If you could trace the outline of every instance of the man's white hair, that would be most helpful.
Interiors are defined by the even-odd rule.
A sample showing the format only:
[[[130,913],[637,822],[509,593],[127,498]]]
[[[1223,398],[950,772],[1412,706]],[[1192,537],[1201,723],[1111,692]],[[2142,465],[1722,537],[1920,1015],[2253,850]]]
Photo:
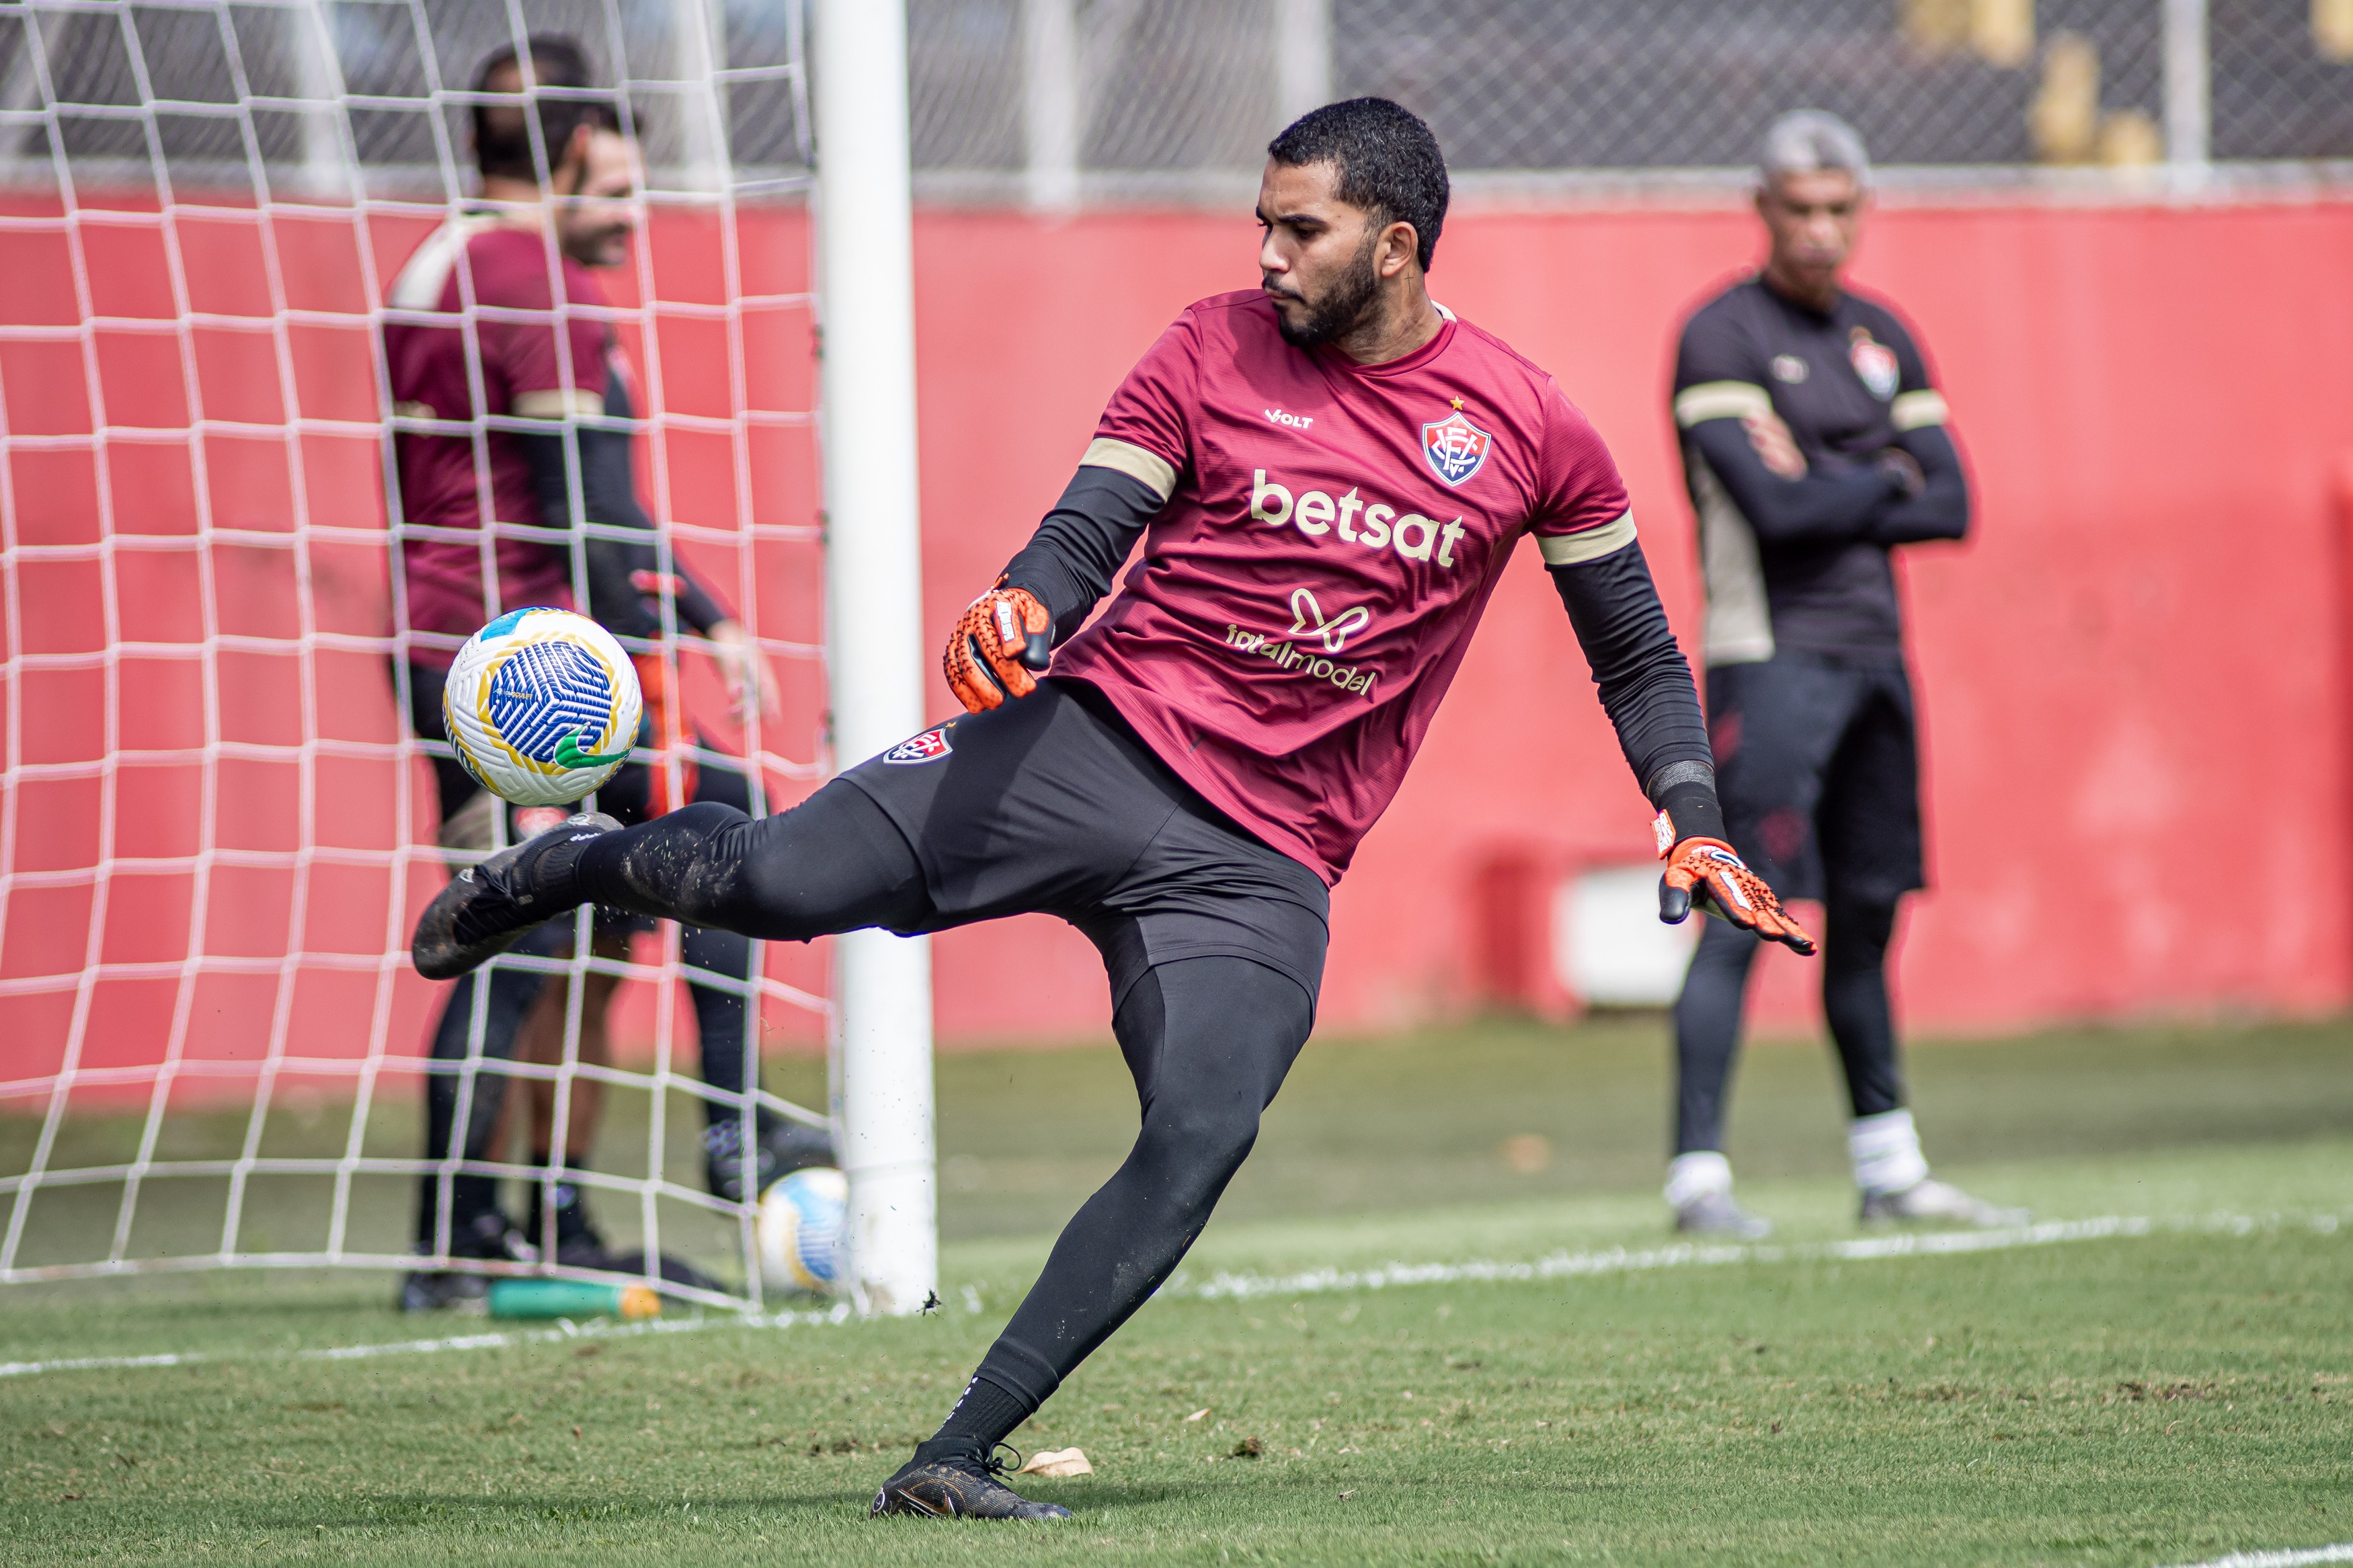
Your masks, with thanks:
[[[1817,110],[1799,110],[1778,116],[1767,130],[1760,144],[1758,162],[1759,181],[1767,184],[1785,174],[1843,172],[1851,174],[1860,187],[1870,184],[1869,161],[1862,137],[1850,124],[1833,114]]]

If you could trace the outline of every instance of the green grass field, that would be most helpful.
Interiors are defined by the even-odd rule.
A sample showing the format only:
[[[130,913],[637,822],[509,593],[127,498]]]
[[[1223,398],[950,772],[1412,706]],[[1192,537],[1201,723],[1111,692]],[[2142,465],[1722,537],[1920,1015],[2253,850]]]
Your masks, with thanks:
[[[1747,1197],[1782,1223],[1783,1251],[1730,1262],[1678,1260],[1656,1196],[1666,1079],[1658,1023],[1633,1019],[1566,1032],[1501,1024],[1392,1041],[1313,1046],[1221,1213],[1180,1277],[1015,1440],[1087,1450],[1096,1476],[1029,1486],[1079,1510],[1067,1525],[999,1528],[863,1518],[873,1487],[936,1418],[1040,1261],[1051,1227],[1120,1157],[1134,1110],[1113,1052],[961,1056],[941,1063],[945,1311],[923,1321],[764,1327],[674,1318],[690,1331],[510,1337],[498,1347],[329,1359],[318,1352],[493,1330],[480,1319],[401,1320],[384,1275],[181,1276],[0,1290],[0,1363],[198,1352],[212,1360],[0,1376],[0,1563],[120,1560],[966,1562],[2172,1563],[2353,1540],[2353,1026],[2123,1031],[1917,1049],[1914,1087],[1931,1154],[1945,1173],[2050,1220],[2147,1216],[2150,1232],[1979,1251],[1839,1256],[1852,1226],[1831,1066],[1817,1048],[1763,1047],[1748,1058],[1732,1142]],[[1615,1270],[1314,1290],[1283,1283],[1297,1271],[1599,1254],[1634,1251]],[[203,1223],[205,1194],[164,1187],[157,1222]],[[265,1200],[259,1224],[300,1227],[299,1194]],[[644,1122],[619,1112],[607,1142],[642,1149]],[[93,1149],[121,1135],[100,1119],[74,1130]],[[1241,1296],[1203,1294],[1220,1275],[1257,1281]],[[0,1160],[25,1130],[0,1124]]]

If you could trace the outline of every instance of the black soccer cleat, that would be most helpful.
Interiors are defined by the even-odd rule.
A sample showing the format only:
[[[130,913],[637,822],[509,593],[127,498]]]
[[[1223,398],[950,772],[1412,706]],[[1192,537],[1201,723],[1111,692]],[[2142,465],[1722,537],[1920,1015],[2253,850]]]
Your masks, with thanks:
[[[839,1163],[829,1133],[825,1129],[786,1119],[762,1108],[758,1112],[758,1134],[752,1164],[753,1194],[755,1197],[786,1175],[805,1168],[835,1166]],[[708,1189],[727,1203],[745,1202],[741,1119],[733,1116],[707,1126],[702,1137]]]
[[[984,1457],[969,1452],[943,1454],[925,1459],[924,1446],[877,1492],[870,1511],[871,1518],[894,1514],[986,1520],[1051,1521],[1071,1518],[1071,1510],[1060,1505],[1023,1499],[997,1479],[1010,1468],[993,1454]]]
[[[549,899],[543,891],[549,871],[565,872],[580,844],[622,827],[617,819],[602,814],[578,814],[552,829],[458,872],[421,916],[412,940],[412,960],[418,973],[428,980],[449,979],[466,973],[509,947],[529,929],[575,906]]]

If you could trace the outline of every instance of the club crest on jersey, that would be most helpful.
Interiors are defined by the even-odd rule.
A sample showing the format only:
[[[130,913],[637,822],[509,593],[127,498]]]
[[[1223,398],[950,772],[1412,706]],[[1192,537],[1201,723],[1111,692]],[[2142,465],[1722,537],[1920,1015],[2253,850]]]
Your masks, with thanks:
[[[1856,326],[1851,335],[1851,361],[1859,378],[1873,395],[1883,402],[1892,400],[1896,392],[1900,377],[1899,363],[1893,350],[1873,339],[1866,329]]]
[[[1422,425],[1422,448],[1432,471],[1448,485],[1459,487],[1480,471],[1492,448],[1493,436],[1474,426],[1458,410],[1442,420]]]
[[[953,723],[944,723],[921,732],[895,745],[883,754],[881,760],[885,764],[910,765],[932,763],[950,755],[953,749],[948,734]]]

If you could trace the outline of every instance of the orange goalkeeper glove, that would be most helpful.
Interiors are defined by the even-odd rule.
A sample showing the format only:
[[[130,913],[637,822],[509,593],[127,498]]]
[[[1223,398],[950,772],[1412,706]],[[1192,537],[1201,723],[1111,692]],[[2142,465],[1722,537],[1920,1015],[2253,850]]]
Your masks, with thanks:
[[[1764,939],[1781,942],[1803,956],[1816,952],[1815,941],[1785,911],[1768,885],[1744,863],[1728,844],[1709,837],[1690,837],[1662,849],[1661,858],[1669,863],[1660,886],[1661,921],[1679,924],[1690,915],[1694,905]]]
[[[970,604],[958,619],[943,658],[943,671],[950,688],[969,712],[979,713],[999,707],[1007,699],[1025,697],[1036,689],[1032,671],[1043,672],[1050,663],[1052,617],[1028,590],[1006,587],[1001,577],[997,585]]]

